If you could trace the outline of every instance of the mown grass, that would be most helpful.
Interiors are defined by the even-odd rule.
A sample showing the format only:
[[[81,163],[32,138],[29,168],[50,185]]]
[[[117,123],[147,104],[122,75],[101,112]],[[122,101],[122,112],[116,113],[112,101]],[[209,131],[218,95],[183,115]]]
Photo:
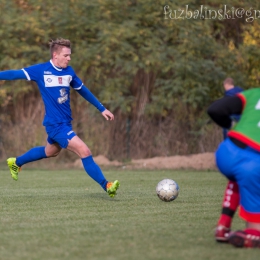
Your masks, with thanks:
[[[23,169],[17,182],[12,180],[7,170],[0,170],[0,213],[0,260],[58,259],[69,260],[80,259],[97,260],[130,259],[137,260],[141,259],[222,260],[230,259],[243,260],[259,259],[259,249],[237,249],[229,245],[216,243],[213,236],[215,224],[219,215],[223,192],[227,181],[217,172],[181,171],[126,171],[122,170],[104,171],[109,180],[120,179],[121,186],[115,199],[109,198],[105,192],[82,171],[76,170],[49,171],[45,170],[29,170]],[[160,201],[155,192],[156,183],[165,178],[171,178],[177,181],[180,187],[180,194],[176,201],[168,203]],[[237,229],[244,228],[244,223],[235,215],[233,227]]]

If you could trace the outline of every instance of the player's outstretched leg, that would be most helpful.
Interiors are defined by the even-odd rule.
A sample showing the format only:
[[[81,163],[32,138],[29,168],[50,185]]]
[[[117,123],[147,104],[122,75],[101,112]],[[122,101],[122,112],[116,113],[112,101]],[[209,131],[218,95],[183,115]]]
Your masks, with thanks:
[[[18,173],[21,169],[21,167],[17,166],[16,162],[16,158],[8,158],[7,160],[7,164],[10,170],[11,175],[13,179],[17,181],[18,179]]]
[[[92,156],[87,156],[89,157],[83,158],[81,159],[85,170],[92,179],[99,183],[102,188],[107,192],[109,196],[113,198],[116,194],[116,192],[120,185],[119,181],[117,180],[113,182],[108,182],[102,172],[100,168],[94,161]]]
[[[117,180],[113,181],[115,182],[108,182],[106,186],[107,191],[108,195],[112,198],[115,196],[118,189],[120,185],[119,181]]]
[[[9,158],[7,159],[7,163],[9,167],[11,174],[12,178],[17,181],[18,179],[18,173],[21,169],[22,165],[27,164],[25,163],[31,162],[45,158],[47,158],[45,151],[45,147],[43,146],[38,146],[40,147],[35,147],[31,149],[24,154],[15,158]]]

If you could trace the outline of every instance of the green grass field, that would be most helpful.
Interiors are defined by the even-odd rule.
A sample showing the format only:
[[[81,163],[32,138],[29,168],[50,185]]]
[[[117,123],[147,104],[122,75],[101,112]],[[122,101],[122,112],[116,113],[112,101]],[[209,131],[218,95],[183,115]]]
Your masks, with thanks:
[[[237,249],[229,245],[216,243],[213,236],[215,224],[219,215],[226,180],[218,172],[178,171],[127,171],[121,170],[103,171],[109,180],[120,179],[121,185],[118,194],[114,199],[109,198],[107,194],[82,171],[76,170],[70,170],[54,171],[25,169],[20,173],[18,182],[12,180],[7,169],[0,171],[0,193],[1,197],[0,210],[0,260],[7,260],[11,259],[18,260],[53,260],[57,259],[68,260],[80,259],[97,260],[130,259],[137,260],[147,259],[214,260],[241,259],[254,260],[259,259],[259,249]],[[165,178],[171,178],[178,182],[180,189],[180,194],[176,201],[168,203],[160,201],[155,192],[155,188],[158,182]],[[244,228],[244,224],[236,214],[233,226],[236,230]]]

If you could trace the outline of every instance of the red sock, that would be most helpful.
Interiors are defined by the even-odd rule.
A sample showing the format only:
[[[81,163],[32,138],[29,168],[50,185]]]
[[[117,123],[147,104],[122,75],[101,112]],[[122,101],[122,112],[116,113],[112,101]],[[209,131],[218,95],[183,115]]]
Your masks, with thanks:
[[[222,225],[228,228],[230,228],[232,220],[232,219],[239,204],[240,194],[239,196],[238,184],[234,181],[229,181],[226,188],[222,205],[222,212],[218,222],[218,225]]]
[[[256,236],[260,236],[260,231],[259,230],[251,229],[245,229],[244,231],[248,234],[255,235]]]

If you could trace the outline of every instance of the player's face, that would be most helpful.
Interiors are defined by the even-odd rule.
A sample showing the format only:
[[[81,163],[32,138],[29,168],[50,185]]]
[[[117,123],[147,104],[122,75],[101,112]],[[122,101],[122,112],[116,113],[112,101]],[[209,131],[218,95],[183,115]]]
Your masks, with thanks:
[[[53,54],[53,61],[54,65],[58,67],[65,68],[67,67],[69,62],[71,59],[71,49],[66,47],[63,47],[59,53],[55,52]]]

